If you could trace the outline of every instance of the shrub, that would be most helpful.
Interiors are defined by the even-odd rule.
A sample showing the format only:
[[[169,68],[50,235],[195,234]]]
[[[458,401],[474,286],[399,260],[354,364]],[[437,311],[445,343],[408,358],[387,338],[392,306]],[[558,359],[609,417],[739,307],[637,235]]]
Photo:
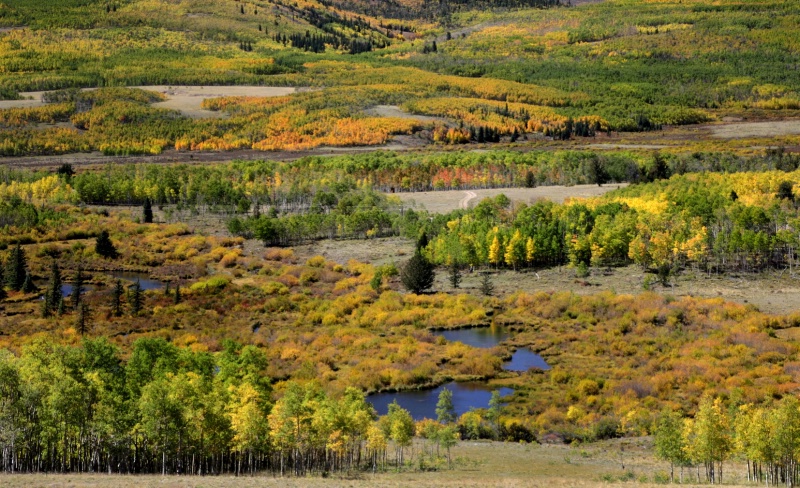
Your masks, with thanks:
[[[311,267],[320,268],[324,267],[324,266],[326,262],[325,258],[322,256],[318,255],[310,258],[306,261],[306,265]]]
[[[205,293],[215,292],[224,288],[231,282],[227,277],[217,275],[211,277],[206,280],[195,283],[189,288],[194,292]]]

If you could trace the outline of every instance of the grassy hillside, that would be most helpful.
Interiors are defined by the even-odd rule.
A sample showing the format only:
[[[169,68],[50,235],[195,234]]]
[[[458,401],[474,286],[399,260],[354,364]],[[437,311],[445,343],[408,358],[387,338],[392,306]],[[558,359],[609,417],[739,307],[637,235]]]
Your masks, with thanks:
[[[70,145],[52,140],[80,139],[84,134],[37,124],[45,108],[33,108],[25,123],[10,123],[4,109],[4,155],[43,154],[105,149],[111,153],[155,153],[168,149],[303,149],[324,145],[369,145],[383,143],[394,135],[428,130],[422,139],[443,144],[508,141],[535,132],[559,140],[609,131],[651,131],[666,125],[715,121],[727,116],[778,118],[797,115],[800,104],[796,71],[800,59],[793,29],[800,17],[800,2],[663,2],[614,0],[571,7],[529,8],[523,4],[501,4],[490,10],[477,3],[444,3],[445,12],[427,12],[423,6],[386,3],[381,11],[358,2],[300,3],[133,0],[121,2],[62,2],[9,0],[0,4],[0,25],[29,27],[0,33],[0,94],[13,99],[22,91],[85,87],[190,84],[194,85],[243,84],[322,87],[318,95],[303,94],[270,103],[244,98],[208,106],[257,119],[259,130],[243,129],[244,120],[187,122],[177,114],[150,113],[149,118],[167,119],[167,138],[122,127],[118,137],[103,136]],[[411,123],[368,112],[377,105],[398,105],[406,112],[444,118],[441,122]],[[54,119],[82,129],[74,119],[84,106],[65,111]],[[148,107],[117,107],[114,114],[123,119]],[[305,118],[329,121],[319,127],[303,122]]]

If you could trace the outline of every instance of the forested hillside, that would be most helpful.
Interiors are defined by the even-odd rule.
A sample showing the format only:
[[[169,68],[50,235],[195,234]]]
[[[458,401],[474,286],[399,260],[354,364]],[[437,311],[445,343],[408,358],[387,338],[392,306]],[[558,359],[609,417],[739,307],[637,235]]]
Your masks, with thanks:
[[[798,115],[797,54],[792,35],[800,10],[797,2],[662,2],[613,0],[574,7],[553,2],[439,2],[436,7],[415,3],[303,2],[182,1],[58,2],[58,16],[51,0],[6,1],[0,10],[0,25],[10,26],[0,34],[0,93],[7,99],[0,111],[3,130],[0,149],[4,156],[41,155],[97,151],[109,154],[158,154],[164,151],[255,150],[302,150],[323,146],[381,145],[399,135],[417,134],[426,144],[511,143],[544,138],[555,141],[594,137],[614,131],[657,132],[668,126],[703,123],[741,117],[771,120]],[[93,95],[68,92],[47,95],[44,103],[11,103],[27,91],[155,85],[253,85],[310,87],[315,90],[286,97],[217,97],[205,101],[206,108],[220,113],[191,119],[183,111],[152,106],[161,99],[153,94],[102,90]],[[399,107],[397,111],[381,111],[384,106]]]

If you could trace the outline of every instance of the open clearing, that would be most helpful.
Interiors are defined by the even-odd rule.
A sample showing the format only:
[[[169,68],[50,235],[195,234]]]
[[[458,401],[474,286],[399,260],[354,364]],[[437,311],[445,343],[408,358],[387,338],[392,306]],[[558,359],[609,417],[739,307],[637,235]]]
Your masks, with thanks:
[[[388,117],[408,119],[417,120],[425,122],[430,122],[449,123],[445,118],[413,114],[402,110],[399,106],[391,105],[377,105],[365,111],[366,115],[381,117]]]
[[[324,487],[503,487],[540,487],[545,488],[615,486],[664,486],[653,484],[655,472],[665,476],[669,470],[668,464],[653,461],[651,438],[625,438],[574,447],[559,445],[538,445],[490,442],[463,441],[451,451],[456,469],[430,472],[413,471],[381,474],[356,473],[348,477],[331,477],[283,478],[270,476],[211,477],[92,475],[0,475],[0,485],[9,488],[90,488],[109,487],[130,488],[161,487],[179,488]],[[743,482],[744,466],[725,463],[724,482],[729,483]],[[620,483],[620,477],[626,473],[626,483]],[[689,468],[684,481],[689,481]]]
[[[730,139],[762,137],[764,138],[788,135],[796,135],[800,134],[800,120],[780,120],[778,121],[750,122],[731,123],[727,124],[705,126],[711,133],[713,137],[726,139]]]
[[[157,86],[137,86],[129,87],[161,93],[167,97],[166,101],[155,103],[151,106],[179,111],[186,116],[194,118],[220,118],[228,115],[224,113],[201,109],[202,102],[207,99],[233,96],[242,97],[271,97],[284,96],[296,93],[301,89],[293,87],[253,86],[173,86],[159,85]],[[45,91],[21,92],[20,96],[26,99],[20,100],[0,100],[0,109],[37,107],[45,105],[42,97]]]
[[[135,87],[158,92],[166,95],[167,101],[155,103],[152,106],[176,110],[187,116],[194,118],[201,118],[222,117],[227,115],[223,112],[218,112],[202,109],[201,104],[206,99],[235,96],[240,97],[273,97],[290,95],[297,92],[298,88],[290,87],[246,86],[153,86],[149,87]]]
[[[753,305],[763,312],[778,315],[792,313],[800,310],[800,276],[778,271],[750,274],[709,275],[705,273],[687,270],[675,277],[667,287],[657,284],[655,274],[644,273],[639,266],[630,265],[624,267],[600,269],[591,267],[589,277],[577,277],[575,269],[565,266],[516,272],[511,270],[503,269],[492,272],[492,280],[495,286],[495,296],[503,298],[520,291],[529,293],[566,291],[580,295],[588,295],[608,291],[620,294],[638,295],[645,291],[645,281],[649,279],[653,292],[676,296],[691,296],[720,299],[745,305]],[[398,237],[362,240],[326,241],[293,247],[300,263],[313,256],[320,255],[344,265],[351,259],[378,265],[393,263],[400,266],[414,253],[414,242]],[[476,272],[464,272],[461,287],[457,292],[480,296],[480,273]],[[435,292],[454,292],[448,280],[448,272],[439,268],[433,288]],[[254,255],[262,253],[264,248],[260,241],[250,239],[245,248]],[[398,279],[391,285],[398,290],[402,289]]]
[[[585,198],[599,196],[616,189],[627,186],[627,183],[615,184],[600,186],[592,185],[558,186],[542,186],[534,188],[506,188],[465,190],[452,190],[421,192],[402,192],[393,194],[407,204],[421,207],[433,213],[444,213],[461,208],[465,209],[475,205],[485,198],[493,198],[500,194],[504,194],[513,201],[528,203],[543,199],[561,203],[569,198]]]

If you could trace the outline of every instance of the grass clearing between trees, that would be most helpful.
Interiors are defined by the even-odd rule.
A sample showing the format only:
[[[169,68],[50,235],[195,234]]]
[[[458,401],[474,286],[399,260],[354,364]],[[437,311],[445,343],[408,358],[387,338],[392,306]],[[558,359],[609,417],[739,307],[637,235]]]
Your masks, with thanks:
[[[581,446],[522,444],[479,441],[462,441],[453,449],[454,469],[428,472],[410,471],[369,474],[333,475],[329,478],[316,477],[284,478],[268,475],[249,477],[216,476],[204,477],[143,475],[136,476],[92,474],[0,475],[0,483],[9,488],[96,488],[107,487],[130,488],[195,488],[320,487],[459,487],[482,488],[486,487],[587,488],[615,486],[639,486],[646,487],[665,486],[658,482],[669,475],[669,464],[653,460],[652,437],[609,440]],[[746,486],[741,477],[744,467],[737,464],[726,464],[726,472],[723,480],[727,486]],[[684,486],[693,487],[696,476],[688,467],[684,473]],[[676,468],[676,481],[680,471]]]

